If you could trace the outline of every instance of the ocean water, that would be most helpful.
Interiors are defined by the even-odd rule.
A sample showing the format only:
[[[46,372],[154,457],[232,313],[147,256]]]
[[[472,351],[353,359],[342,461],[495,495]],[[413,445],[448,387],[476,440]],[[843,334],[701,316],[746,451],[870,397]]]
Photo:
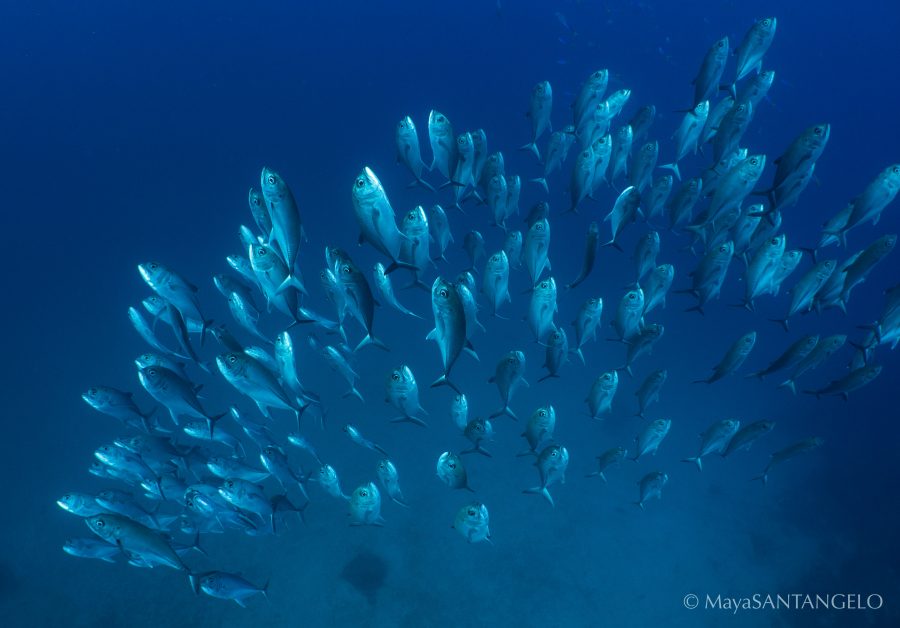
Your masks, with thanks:
[[[832,135],[808,188],[782,218],[789,249],[815,245],[822,225],[898,157],[897,8],[888,3],[790,2],[503,2],[410,3],[70,3],[24,2],[0,8],[0,128],[5,204],[4,325],[0,623],[4,626],[900,626],[897,388],[900,359],[887,345],[874,350],[881,377],[844,399],[789,394],[775,376],[747,379],[802,335],[845,333],[856,343],[883,309],[883,291],[900,280],[896,251],[855,288],[845,313],[837,309],[792,318],[789,334],[767,319],[781,317],[790,302],[784,290],[812,265],[808,256],[776,297],[759,297],[755,313],[732,307],[744,294],[743,263],[733,261],[720,297],[697,314],[684,290],[699,259],[684,249],[690,239],[661,229],[660,261],[675,264],[676,276],[665,307],[647,316],[666,328],[652,354],[636,360],[633,378],[622,372],[610,415],[593,422],[583,401],[596,375],[622,365],[625,352],[608,323],[634,274],[631,251],[649,227],[639,220],[621,234],[622,252],[604,247],[588,280],[568,293],[562,289],[581,269],[586,225],[607,215],[617,195],[605,186],[569,215],[567,186],[577,149],[549,180],[550,194],[528,181],[543,172],[533,155],[515,149],[530,140],[529,97],[535,83],[553,84],[553,129],[571,123],[571,104],[589,73],[608,67],[611,89],[633,90],[613,129],[647,103],[658,109],[649,137],[660,142],[660,164],[671,160],[673,132],[693,97],[692,80],[710,44],[727,34],[734,48],[757,18],[777,15],[779,30],[762,66],[777,73],[741,144],[769,158],[760,187],[774,176],[773,161],[804,128],[830,122]],[[409,509],[383,498],[384,527],[349,527],[346,506],[311,483],[305,524],[289,516],[277,535],[203,534],[204,552],[184,558],[193,571],[237,571],[258,586],[268,582],[268,599],[249,598],[248,608],[193,593],[185,575],[164,567],[145,569],[72,557],[61,550],[65,538],[92,536],[84,523],[55,504],[63,493],[126,487],[88,474],[94,450],[129,430],[81,401],[80,394],[97,383],[131,391],[143,410],[155,404],[138,383],[133,359],[148,348],[130,326],[125,312],[151,293],[136,270],[142,261],[161,261],[197,284],[205,309],[247,343],[210,278],[229,269],[224,257],[242,252],[237,227],[253,224],[245,199],[264,165],[279,171],[295,193],[309,238],[299,254],[312,308],[333,317],[318,281],[325,245],[345,248],[365,273],[385,258],[368,245],[358,247],[350,187],[364,165],[377,173],[399,218],[416,205],[444,205],[456,242],[424,279],[453,278],[469,264],[460,244],[466,231],[480,229],[492,254],[505,240],[482,205],[453,210],[450,191],[407,188],[409,173],[395,161],[394,126],[406,114],[415,119],[425,160],[430,161],[426,121],[431,108],[446,114],[456,130],[484,128],[490,151],[503,151],[507,173],[522,176],[521,215],[509,219],[516,230],[534,202],[550,202],[552,273],[560,287],[556,321],[575,342],[571,322],[584,299],[599,295],[605,302],[602,331],[556,378],[540,382],[544,352],[522,320],[529,302],[527,273],[513,270],[505,320],[493,319],[481,295],[483,331],[471,337],[480,361],[464,353],[452,377],[469,397],[470,418],[488,416],[503,404],[488,377],[507,350],[523,350],[529,387],[517,390],[510,404],[520,418],[495,417],[491,457],[464,456],[474,494],[450,490],[434,477],[437,456],[469,446],[450,419],[451,389],[427,387],[441,372],[427,292],[402,288],[410,276],[400,269],[392,277],[400,300],[425,320],[377,307],[374,332],[392,349],[362,348],[354,358],[365,402],[340,397],[346,386],[306,344],[307,327],[293,329],[304,386],[323,397],[325,429],[305,420],[302,432],[339,472],[345,492],[374,479],[378,455],[352,444],[340,428],[352,422],[392,454]],[[647,419],[670,418],[673,427],[656,454],[608,469],[606,483],[593,476],[596,456],[612,446],[634,447],[634,437],[648,422],[636,417],[635,391],[648,372],[665,367],[670,376]],[[571,454],[565,483],[550,486],[556,506],[523,491],[539,481],[520,434],[533,409],[550,403],[557,413],[556,441]],[[699,432],[722,418],[776,421],[776,428],[747,451],[705,457],[703,472],[681,460],[697,453]],[[402,362],[417,376],[429,427],[390,423],[396,412],[384,399],[386,375]],[[256,410],[218,375],[187,366],[209,411]],[[740,372],[712,385],[698,384],[738,335],[757,330],[757,344]],[[894,201],[878,222],[851,230],[847,249],[828,247],[820,255],[840,260],[900,227],[900,209]],[[492,543],[470,544],[451,527],[458,509],[475,499],[489,508]],[[800,381],[800,388],[818,388],[845,374],[854,352],[849,345]],[[774,451],[814,435],[825,444],[773,469],[766,486],[755,480]],[[728,610],[708,601],[781,594],[791,607]],[[639,479],[657,469],[670,476],[661,498],[637,509]],[[280,442],[296,427],[291,413],[275,410],[271,429]],[[863,604],[863,609],[809,608],[790,594],[826,597],[833,606]],[[709,165],[709,154],[685,157],[681,171],[695,177]],[[263,311],[261,329],[273,338],[290,320]],[[223,350],[209,337],[198,351],[207,361]],[[315,468],[307,453],[289,449],[292,465]],[[351,344],[365,334],[347,317]]]

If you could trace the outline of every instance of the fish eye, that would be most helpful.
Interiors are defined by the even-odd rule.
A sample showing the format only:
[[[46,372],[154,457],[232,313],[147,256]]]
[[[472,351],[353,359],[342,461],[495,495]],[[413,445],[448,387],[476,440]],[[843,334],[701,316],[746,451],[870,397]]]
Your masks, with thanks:
[[[274,176],[270,174],[267,178],[267,182],[268,184],[273,185],[276,183],[276,180]]]
[[[392,375],[393,382],[394,381],[400,381],[400,375],[396,372],[395,371]]]
[[[718,42],[717,43],[717,48],[721,49],[724,45],[724,42],[720,41]]]
[[[233,364],[237,361],[236,356],[232,355],[230,355],[228,359],[229,359],[229,362]]]
[[[445,120],[444,116],[440,115],[438,116],[437,117],[437,121],[441,123],[443,123]]]
[[[762,24],[764,27],[768,27],[770,24],[770,20],[768,19],[764,19],[766,20],[763,20]]]
[[[257,251],[258,255],[261,256],[265,256],[267,253],[267,249],[263,247],[259,247]]]
[[[364,490],[360,490],[359,493],[360,497],[367,497],[368,495],[368,491]]]
[[[355,184],[357,188],[361,188],[365,186],[365,182],[362,177],[361,177],[357,179]]]
[[[151,263],[150,265],[150,269],[152,270],[156,270],[158,266],[156,263]]]
[[[515,357],[509,357],[506,361],[510,364],[515,364],[516,362],[516,361]]]
[[[757,165],[757,159],[755,158],[751,158],[750,162],[752,166],[753,165]]]
[[[814,133],[817,135],[821,135],[822,131],[823,130],[819,127],[817,127],[814,129]]]
[[[95,388],[91,388],[88,392],[89,392],[89,395],[96,395],[98,392],[99,391]]]
[[[542,410],[539,410],[538,414],[540,417],[544,417],[548,414],[547,413],[545,410],[541,409]]]
[[[460,136],[457,140],[457,141],[459,145],[464,145],[465,143],[464,137]]]
[[[776,245],[778,245],[779,241],[778,238],[773,238],[770,242],[773,246]]]
[[[719,247],[719,251],[725,253],[723,252],[727,252],[727,247],[724,245],[723,245]]]
[[[636,297],[637,296],[633,293],[629,293],[628,297],[630,300],[634,300]]]
[[[892,168],[892,172],[895,174],[896,174],[900,173],[900,166],[895,166]]]
[[[558,452],[557,450],[553,450],[550,455],[552,457],[556,457],[558,456]]]
[[[541,284],[541,288],[544,289],[545,289],[549,288],[549,284],[546,282],[542,282]]]
[[[225,483],[227,488],[233,488],[234,484],[234,482],[230,480]]]
[[[535,228],[537,231],[541,231],[545,228],[544,227],[543,223],[535,223]]]
[[[470,507],[467,511],[468,516],[473,517],[474,517],[477,515],[477,511],[475,509],[471,508]]]
[[[441,288],[439,291],[439,295],[444,298],[448,297],[449,294],[447,289],[445,288]]]

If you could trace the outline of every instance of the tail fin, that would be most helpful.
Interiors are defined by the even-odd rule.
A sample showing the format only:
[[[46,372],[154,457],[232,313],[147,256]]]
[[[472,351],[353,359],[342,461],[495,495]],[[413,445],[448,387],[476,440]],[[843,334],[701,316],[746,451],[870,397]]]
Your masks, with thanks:
[[[349,390],[345,392],[342,396],[344,398],[350,397],[352,396],[358,398],[361,402],[366,403],[361,393],[357,390],[355,386]]]
[[[530,181],[538,183],[545,189],[545,192],[549,194],[549,188],[546,179],[547,178],[541,177],[533,179],[530,180]]]
[[[535,142],[533,142],[519,147],[519,150],[529,150],[535,155],[539,162],[542,162],[541,156],[538,148]]]
[[[373,336],[369,332],[366,336],[356,347],[353,351],[354,353],[358,351],[362,348],[369,345],[373,345],[381,349],[386,351],[390,351],[389,347],[380,340]]]
[[[778,388],[785,387],[790,388],[791,392],[795,395],[797,394],[796,386],[793,378],[790,378],[779,384]]]
[[[536,487],[523,490],[523,493],[528,494],[540,494],[549,502],[551,506],[555,507],[553,499],[546,487]]]
[[[682,459],[683,462],[691,462],[695,463],[698,469],[698,470],[702,472],[702,462],[700,456],[695,456],[697,457],[689,457],[691,458]]]
[[[518,421],[518,418],[513,411],[509,408],[508,404],[499,410],[491,414],[489,418],[494,418],[505,415],[511,418],[516,421]]]
[[[679,168],[677,162],[669,164],[663,164],[657,167],[672,170],[678,180],[681,181],[682,179]]]
[[[461,390],[449,379],[447,374],[440,377],[431,384],[431,387],[434,388],[445,385],[448,386],[458,394],[462,394]]]
[[[789,319],[786,318],[782,319],[769,319],[770,321],[779,323],[787,333],[789,330],[788,324],[788,320]]]

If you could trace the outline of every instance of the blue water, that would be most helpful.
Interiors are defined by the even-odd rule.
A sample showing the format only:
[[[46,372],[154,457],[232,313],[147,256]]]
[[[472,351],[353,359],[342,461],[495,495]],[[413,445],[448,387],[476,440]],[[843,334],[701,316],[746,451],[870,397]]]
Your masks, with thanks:
[[[349,190],[355,176],[366,164],[379,175],[399,216],[417,204],[445,204],[457,243],[436,271],[452,279],[468,262],[458,243],[475,226],[484,233],[489,253],[502,247],[503,234],[472,204],[464,216],[450,209],[449,193],[406,188],[410,175],[394,161],[393,127],[404,114],[414,117],[427,161],[427,114],[433,107],[448,115],[456,130],[485,128],[490,150],[503,150],[507,173],[533,178],[542,172],[532,155],[514,150],[531,138],[525,112],[533,84],[548,79],[554,87],[554,128],[570,123],[569,104],[590,71],[609,67],[612,88],[634,90],[620,123],[646,103],[660,112],[650,134],[661,143],[660,164],[672,155],[670,137],[694,94],[690,82],[711,42],[728,34],[733,48],[756,18],[777,14],[779,31],[763,65],[778,77],[741,144],[774,160],[801,130],[820,121],[832,123],[832,137],[798,206],[783,211],[789,248],[815,244],[821,225],[898,157],[900,93],[895,83],[900,12],[888,3],[803,2],[788,3],[517,2],[383,3],[360,2],[247,5],[243,3],[18,3],[0,8],[0,135],[6,222],[3,237],[3,508],[0,562],[0,624],[7,626],[337,626],[616,625],[741,626],[900,625],[896,384],[900,361],[886,346],[875,351],[882,375],[848,400],[791,395],[770,379],[746,379],[803,334],[847,333],[855,342],[881,311],[884,289],[900,281],[896,251],[854,290],[846,315],[836,309],[793,319],[790,335],[765,319],[783,315],[789,296],[761,298],[755,313],[729,307],[743,295],[740,262],[733,263],[721,297],[702,315],[683,312],[692,298],[670,293],[667,308],[652,314],[667,330],[651,356],[638,359],[633,379],[623,374],[610,418],[593,423],[582,400],[597,374],[622,364],[623,348],[604,340],[612,313],[632,274],[631,249],[647,227],[639,222],[623,232],[624,253],[604,248],[589,281],[559,299],[558,325],[569,324],[584,298],[602,295],[606,305],[602,338],[584,348],[587,364],[568,363],[558,379],[537,384],[544,356],[524,322],[526,274],[513,272],[508,322],[479,313],[488,330],[472,338],[481,362],[463,355],[454,376],[469,397],[470,416],[485,416],[500,406],[497,390],[485,381],[503,352],[524,349],[530,387],[517,392],[511,403],[523,422],[538,405],[553,403],[558,419],[556,438],[572,454],[565,485],[552,486],[556,507],[521,491],[538,483],[516,424],[498,417],[492,458],[467,457],[471,485],[490,510],[493,544],[468,545],[450,526],[457,510],[473,496],[448,489],[433,477],[438,454],[467,446],[449,418],[450,390],[426,388],[441,373],[437,348],[423,339],[431,327],[429,297],[394,278],[401,301],[427,318],[419,322],[380,307],[374,327],[392,352],[366,348],[355,359],[366,404],[339,397],[345,388],[297,333],[304,383],[322,396],[328,409],[326,429],[303,427],[323,458],[338,469],[346,491],[373,479],[376,456],[349,443],[339,426],[352,421],[393,454],[410,509],[384,501],[384,528],[347,527],[346,506],[312,486],[306,527],[295,520],[277,536],[204,535],[207,557],[189,556],[193,569],[240,572],[258,585],[270,580],[269,603],[253,598],[247,608],[192,593],[184,575],[162,567],[150,570],[73,558],[60,550],[65,538],[91,536],[85,525],[53,503],[67,490],[95,492],[114,486],[87,473],[94,449],[126,431],[78,399],[95,383],[133,391],[141,408],[153,405],[136,380],[132,359],[146,349],[124,314],[150,293],[135,265],[157,259],[194,281],[212,318],[235,326],[210,277],[228,270],[224,256],[240,252],[237,225],[251,223],[245,196],[265,164],[280,172],[295,191],[310,239],[299,255],[316,310],[329,311],[316,279],[326,244],[345,248],[365,271],[382,258],[369,246],[358,248]],[[608,470],[609,484],[586,478],[597,454],[617,444],[630,447],[643,422],[633,417],[636,386],[655,368],[668,368],[669,378],[650,418],[671,418],[674,427],[656,456]],[[578,274],[587,224],[606,215],[616,195],[606,188],[577,215],[562,215],[574,148],[562,172],[551,176],[552,273],[562,285]],[[880,594],[881,610],[758,610],[737,612],[703,608],[704,597],[779,594]],[[725,417],[776,420],[776,429],[747,452],[706,459],[703,473],[679,460],[696,452],[698,431]],[[385,375],[403,361],[417,374],[431,428],[388,424],[395,411],[383,401]],[[710,387],[695,385],[736,337],[753,328],[760,338],[742,372]],[[852,230],[847,252],[831,247],[826,255],[843,257],[900,228],[900,210],[894,202],[877,223]],[[752,481],[776,449],[812,435],[824,438],[824,446],[774,469],[767,487]],[[221,378],[192,369],[207,407],[218,413],[234,402],[251,409]],[[681,249],[687,240],[663,231],[660,261],[676,264],[675,290],[687,287],[695,259]],[[671,477],[661,499],[636,509],[638,479],[657,468]],[[816,388],[843,374],[853,352],[847,347],[801,383]],[[272,337],[289,322],[278,313],[263,316],[263,330]],[[525,181],[520,204],[524,211],[546,195]],[[699,173],[708,163],[700,156],[684,159],[682,172]],[[276,410],[275,431],[283,439],[294,419]],[[684,609],[687,594],[700,595],[701,609]],[[293,450],[292,460],[310,469],[311,459]],[[351,342],[363,337],[358,326],[347,324]],[[200,351],[209,360],[217,350],[210,340]]]

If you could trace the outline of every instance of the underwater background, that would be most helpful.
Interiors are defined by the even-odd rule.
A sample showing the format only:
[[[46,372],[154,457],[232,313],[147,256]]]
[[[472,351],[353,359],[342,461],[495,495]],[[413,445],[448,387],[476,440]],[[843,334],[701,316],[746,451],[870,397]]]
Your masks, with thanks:
[[[437,456],[469,445],[448,417],[452,390],[427,387],[441,373],[427,292],[402,289],[404,270],[393,279],[399,299],[424,321],[378,307],[374,326],[391,352],[366,347],[354,359],[365,403],[340,397],[345,387],[295,330],[304,385],[320,395],[328,409],[324,432],[310,422],[303,429],[322,457],[338,468],[346,491],[373,478],[377,456],[350,443],[339,427],[350,421],[393,454],[410,509],[383,500],[384,527],[346,526],[346,505],[313,488],[305,526],[294,518],[275,536],[203,535],[203,556],[186,561],[237,573],[268,588],[269,602],[257,597],[246,608],[193,593],[180,572],[73,558],[60,549],[65,538],[90,535],[83,523],[54,504],[67,491],[97,492],[111,484],[88,473],[95,449],[126,430],[78,398],[97,383],[133,391],[141,408],[154,405],[138,383],[132,360],[146,348],[125,313],[151,293],[135,267],[152,258],[190,278],[216,322],[231,318],[210,277],[229,270],[224,256],[239,252],[238,225],[251,223],[246,198],[264,165],[276,169],[294,190],[309,238],[299,253],[314,310],[327,309],[317,279],[325,245],[344,247],[367,273],[381,257],[370,245],[359,248],[349,191],[364,165],[377,172],[399,217],[417,204],[444,203],[456,242],[426,284],[439,273],[452,278],[468,265],[461,237],[475,227],[484,234],[488,254],[503,247],[504,236],[473,203],[462,214],[451,208],[451,192],[406,188],[410,174],[395,161],[394,126],[406,114],[414,118],[427,163],[427,112],[438,108],[460,129],[485,128],[491,150],[504,151],[507,172],[522,175],[522,212],[545,198],[551,205],[553,275],[561,285],[579,274],[587,224],[606,215],[617,195],[606,187],[576,215],[563,215],[574,152],[550,181],[550,195],[528,180],[543,172],[533,155],[515,150],[531,138],[527,110],[531,88],[544,79],[554,85],[553,129],[570,123],[570,104],[588,73],[609,67],[611,89],[632,89],[622,122],[647,103],[659,112],[649,136],[660,141],[660,163],[670,160],[672,134],[693,97],[690,82],[710,44],[726,34],[735,46],[756,18],[778,16],[778,33],[763,63],[778,76],[741,143],[774,160],[802,129],[824,120],[833,126],[830,141],[799,204],[782,212],[789,246],[814,246],[822,225],[898,157],[900,91],[897,82],[899,8],[888,2],[503,2],[434,3],[20,2],[0,8],[0,132],[4,197],[4,332],[0,624],[7,626],[467,626],[471,625],[900,626],[897,386],[900,356],[885,345],[874,350],[883,374],[849,398],[790,395],[773,376],[761,381],[743,375],[763,368],[799,335],[845,333],[856,342],[882,311],[884,290],[900,280],[897,252],[877,266],[846,307],[792,319],[790,335],[766,319],[783,316],[789,296],[761,298],[754,313],[728,306],[742,299],[741,265],[734,261],[719,300],[691,313],[687,273],[699,260],[682,249],[689,242],[662,229],[660,260],[676,264],[673,292],[655,316],[667,333],[620,383],[611,416],[592,422],[583,400],[597,374],[622,364],[625,352],[606,325],[633,275],[631,252],[645,224],[629,225],[622,237],[623,252],[602,248],[591,278],[569,293],[560,290],[558,324],[567,326],[586,297],[603,296],[606,311],[600,337],[554,379],[538,383],[544,356],[525,323],[527,277],[513,272],[506,322],[479,313],[488,331],[471,339],[481,361],[462,355],[453,374],[469,399],[470,416],[487,416],[503,404],[487,379],[505,351],[524,350],[528,382],[511,401],[521,422],[496,417],[492,457],[467,456],[470,483],[491,514],[492,543],[467,544],[449,525],[472,495],[448,489],[434,477]],[[566,483],[552,486],[555,506],[521,491],[538,483],[530,458],[520,457],[523,423],[536,407],[552,403],[557,411],[556,440],[571,452]],[[666,367],[670,376],[649,418],[671,418],[673,428],[656,455],[608,469],[608,483],[584,476],[596,469],[595,456],[615,445],[630,447],[645,423],[637,417],[634,391],[648,372]],[[686,610],[685,595],[743,597],[757,594],[879,594],[880,610]],[[725,417],[775,420],[778,426],[748,451],[706,458],[702,474],[681,459],[696,454],[699,431]],[[430,428],[388,423],[397,413],[383,401],[385,375],[402,361],[416,373]],[[739,374],[710,386],[698,385],[734,339],[754,329],[758,343]],[[839,259],[900,228],[900,208],[891,203],[878,223],[853,230],[847,250],[824,250]],[[233,403],[251,409],[220,377],[193,370],[207,406],[220,413]],[[812,435],[824,445],[773,470],[767,485],[755,481],[773,451]],[[818,388],[843,375],[854,351],[848,346],[805,379],[801,388]],[[658,468],[670,476],[661,499],[637,508],[639,478]],[[290,322],[280,314],[262,315],[261,328],[272,337]],[[290,413],[275,411],[275,430],[282,435],[296,426]],[[709,162],[698,154],[682,161],[681,171],[699,173]],[[199,351],[210,360],[218,350],[209,338]],[[347,325],[353,344],[363,336],[354,322]]]

